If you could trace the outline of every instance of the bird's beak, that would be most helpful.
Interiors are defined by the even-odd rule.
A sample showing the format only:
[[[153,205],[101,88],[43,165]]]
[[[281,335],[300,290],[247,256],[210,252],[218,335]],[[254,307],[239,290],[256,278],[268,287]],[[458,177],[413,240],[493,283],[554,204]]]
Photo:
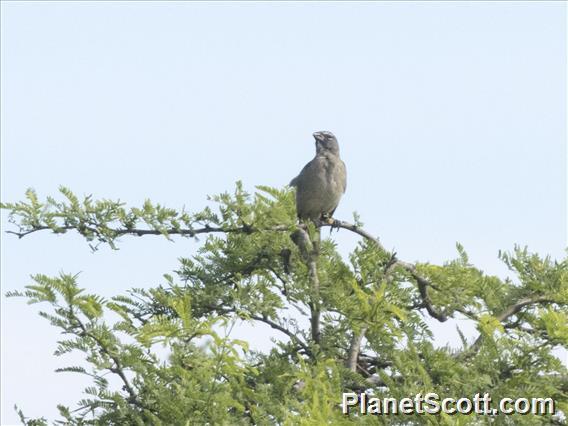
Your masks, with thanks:
[[[316,141],[321,141],[323,140],[323,136],[320,132],[317,132],[313,133],[313,135]]]

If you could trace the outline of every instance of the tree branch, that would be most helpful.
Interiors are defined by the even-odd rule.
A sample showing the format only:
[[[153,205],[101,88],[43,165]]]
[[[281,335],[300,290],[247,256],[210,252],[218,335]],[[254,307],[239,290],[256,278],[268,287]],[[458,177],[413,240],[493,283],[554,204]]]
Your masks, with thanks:
[[[432,283],[427,279],[419,274],[413,264],[396,259],[396,253],[393,253],[385,271],[388,272],[398,265],[407,272],[416,280],[421,298],[423,302],[421,305],[426,309],[429,315],[441,322],[445,322],[448,318],[446,313],[436,310],[432,304],[431,300],[428,293],[428,287],[434,287]],[[332,222],[322,222],[318,225],[324,227],[326,226],[345,229],[355,233],[374,243],[381,251],[387,252],[378,237],[374,236],[357,225],[343,221],[335,220]]]
[[[355,373],[357,369],[357,362],[360,350],[361,344],[367,330],[364,326],[359,332],[360,333],[354,332],[353,334],[348,352],[346,363],[346,368]]]
[[[541,303],[554,303],[555,301],[549,297],[545,296],[534,296],[532,297],[527,297],[519,300],[515,303],[509,306],[502,311],[496,318],[501,322],[506,320],[520,311],[524,307],[532,304]]]
[[[121,228],[106,228],[103,234],[95,222],[88,225],[82,223],[78,225],[57,227],[41,226],[36,226],[26,231],[5,231],[21,238],[32,233],[50,229],[56,232],[66,231],[75,229],[81,234],[89,233],[98,236],[100,240],[112,244],[114,238],[125,235],[143,236],[148,235],[177,235],[194,237],[200,234],[219,233],[238,233],[251,234],[257,232],[279,232],[291,230],[289,226],[283,225],[278,225],[266,228],[258,228],[247,224],[229,227],[218,226],[214,227],[207,224],[200,228],[189,228],[183,229],[179,228],[157,229]],[[441,322],[447,321],[448,317],[446,313],[436,310],[432,303],[428,293],[428,287],[434,287],[431,282],[416,271],[415,265],[397,259],[394,253],[388,265],[388,269],[399,266],[412,276],[417,283],[419,292],[423,302],[423,306],[427,311],[429,315]],[[319,293],[319,281],[317,275],[317,256],[320,247],[316,244],[308,245],[296,242],[295,238],[299,237],[304,240],[307,233],[305,224],[299,224],[292,237],[300,249],[302,256],[306,262],[310,275],[310,280],[314,294]],[[355,233],[372,242],[382,251],[387,252],[379,239],[357,225],[338,220],[322,221],[316,224],[318,229],[327,226],[345,229]],[[319,300],[315,304],[312,300],[312,334],[315,341],[319,340],[319,307]]]
[[[319,279],[317,269],[317,264],[320,252],[320,245],[321,235],[319,226],[316,228],[313,242],[310,238],[306,225],[300,224],[297,229],[291,235],[291,239],[297,246],[300,252],[302,259],[308,267],[308,276],[311,288],[311,292],[309,306],[311,313],[310,317],[312,341],[318,345],[320,342],[320,317],[321,313],[319,291]]]
[[[320,329],[320,317],[321,313],[319,288],[320,286],[318,274],[318,259],[320,254],[321,238],[320,228],[316,228],[314,239],[312,242],[312,249],[309,255],[308,267],[310,284],[312,292],[310,304],[311,312],[311,325],[312,339],[314,343],[319,345],[321,336]]]
[[[109,368],[110,371],[118,375],[122,381],[125,389],[129,395],[128,401],[142,409],[148,409],[140,401],[137,394],[126,376],[121,362],[119,358],[112,354],[110,350],[106,346],[97,336],[89,332],[81,320],[71,311],[72,318],[75,320],[81,331],[82,335],[89,337],[97,343],[103,353],[107,355],[114,363],[115,365]]]
[[[244,233],[249,234],[262,231],[286,231],[290,229],[288,226],[282,225],[264,229],[257,228],[247,225],[236,227],[213,227],[206,224],[204,227],[192,229],[181,229],[171,228],[164,230],[128,228],[110,228],[110,232],[116,237],[126,235],[140,236],[151,235],[162,235],[165,233],[168,235],[179,235],[193,237],[200,234],[215,233]],[[28,235],[39,231],[48,230],[61,231],[76,230],[81,233],[78,226],[67,226],[52,228],[48,226],[39,226],[24,232],[8,231],[4,232],[15,235],[22,238]],[[92,227],[84,226],[83,230],[98,234],[99,232],[96,228]]]
[[[298,338],[296,334],[293,333],[289,330],[275,322],[271,320],[265,315],[261,316],[256,315],[252,315],[250,318],[264,323],[268,325],[272,328],[281,332],[286,335],[295,343],[299,346],[305,351],[307,355],[311,355],[311,351],[307,345]]]
[[[521,311],[524,307],[535,304],[546,303],[557,303],[549,297],[540,295],[542,296],[536,296],[523,298],[512,304],[508,306],[499,314],[495,317],[498,321],[502,323],[512,316],[516,314]],[[470,346],[469,350],[464,353],[465,358],[467,359],[473,356],[480,349],[483,339],[483,335],[480,334],[473,344]]]

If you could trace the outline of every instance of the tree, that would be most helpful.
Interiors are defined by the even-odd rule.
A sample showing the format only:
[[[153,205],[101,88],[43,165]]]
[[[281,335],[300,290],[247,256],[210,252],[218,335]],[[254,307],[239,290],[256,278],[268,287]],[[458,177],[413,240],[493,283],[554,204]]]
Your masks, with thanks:
[[[127,209],[121,201],[81,199],[64,187],[62,202],[50,197],[41,202],[33,190],[26,192],[26,201],[1,204],[18,230],[7,231],[21,238],[33,232],[50,231],[54,233],[79,232],[95,251],[101,243],[116,248],[121,237],[159,235],[169,238],[206,236],[194,257],[181,259],[178,272],[164,275],[164,283],[156,288],[131,290],[128,294],[106,299],[80,289],[76,275],[62,274],[56,278],[38,274],[24,291],[11,291],[6,296],[27,298],[29,303],[43,303],[49,308],[39,314],[63,332],[55,356],[78,350],[85,354],[86,366],[71,366],[60,371],[90,375],[92,382],[75,408],[58,406],[64,424],[260,424],[486,424],[546,424],[563,422],[562,413],[568,413],[568,370],[551,352],[555,346],[568,346],[568,258],[557,262],[517,247],[512,252],[499,254],[517,280],[489,276],[470,264],[465,250],[457,244],[457,258],[440,265],[404,262],[384,248],[378,239],[363,229],[356,215],[354,224],[336,220],[332,223],[297,223],[292,191],[259,186],[251,196],[237,183],[235,191],[212,197],[218,208],[192,213],[177,211],[146,201],[142,207]],[[434,416],[430,415],[366,416],[341,413],[341,393],[366,391],[380,397],[402,398],[430,392],[458,398],[488,391],[494,401],[504,397],[549,397],[555,400],[559,415]],[[436,348],[425,317],[444,322],[449,318],[465,317],[475,321],[480,335],[472,342],[462,336],[462,349]],[[275,331],[275,347],[267,354],[250,351],[247,342],[231,338],[229,331],[239,321],[264,323]],[[354,232],[362,238],[347,260],[340,256],[332,237],[321,239],[320,230],[329,227]],[[19,410],[22,421],[29,425],[48,424],[45,419],[29,419]],[[109,384],[109,374],[121,382],[117,389]],[[165,360],[157,350],[163,344],[169,351]],[[119,321],[109,322],[107,311],[118,315]]]

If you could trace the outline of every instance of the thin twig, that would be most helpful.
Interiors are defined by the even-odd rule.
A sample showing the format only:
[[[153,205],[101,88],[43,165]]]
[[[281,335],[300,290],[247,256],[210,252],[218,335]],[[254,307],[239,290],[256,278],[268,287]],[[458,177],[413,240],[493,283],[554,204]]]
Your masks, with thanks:
[[[265,315],[248,315],[248,319],[249,318],[256,321],[262,322],[268,325],[272,328],[281,332],[290,338],[292,342],[293,342],[304,350],[308,355],[312,353],[308,345],[301,340],[296,333],[294,333],[281,325],[270,319]],[[239,311],[235,308],[229,308],[213,306],[207,307],[218,314],[223,314],[234,313],[238,315]]]
[[[125,389],[129,395],[128,401],[142,409],[148,409],[140,401],[137,394],[124,373],[124,369],[120,360],[117,356],[113,355],[109,349],[105,345],[96,335],[89,332],[78,316],[71,312],[72,317],[80,328],[83,335],[91,338],[98,344],[102,352],[108,356],[113,361],[115,365],[109,368],[110,371],[118,375],[122,381]]]
[[[260,316],[254,315],[250,317],[250,318],[264,323],[268,325],[272,328],[281,332],[288,336],[291,340],[293,342],[299,346],[304,350],[307,355],[311,355],[311,351],[307,345],[298,338],[297,334],[294,333],[265,316]]]

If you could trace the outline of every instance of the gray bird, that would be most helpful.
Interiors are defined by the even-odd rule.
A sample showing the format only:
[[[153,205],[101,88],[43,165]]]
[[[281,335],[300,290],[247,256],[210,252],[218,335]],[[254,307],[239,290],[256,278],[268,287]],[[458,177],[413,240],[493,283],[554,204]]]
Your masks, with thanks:
[[[290,181],[290,186],[296,187],[296,200],[297,214],[300,219],[322,220],[329,220],[336,209],[342,196],[346,189],[346,166],[339,156],[339,146],[336,138],[330,131],[320,131],[313,134],[316,146],[316,154],[314,159],[307,163],[298,176]]]

